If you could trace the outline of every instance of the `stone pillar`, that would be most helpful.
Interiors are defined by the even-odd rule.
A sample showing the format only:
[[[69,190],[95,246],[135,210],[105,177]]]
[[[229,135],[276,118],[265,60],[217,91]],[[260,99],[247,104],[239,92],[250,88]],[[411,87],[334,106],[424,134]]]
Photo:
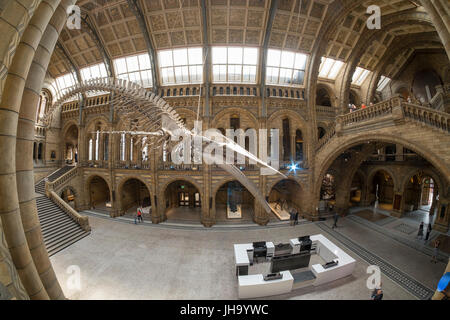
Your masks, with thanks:
[[[215,211],[211,208],[214,203],[213,199],[214,195],[212,194],[211,185],[212,180],[211,177],[211,166],[206,164],[202,164],[203,174],[203,185],[204,185],[203,189],[202,208],[202,212],[201,223],[206,227],[210,227],[216,223]]]
[[[403,146],[398,144],[396,146],[396,161],[404,161],[403,148]]]
[[[290,147],[291,155],[290,154],[291,161],[295,161],[296,159],[296,142],[295,144],[296,139],[296,135],[295,131],[293,132],[291,132],[290,139],[291,149]]]
[[[438,206],[437,193],[435,189],[433,196],[432,202],[429,213],[429,216],[434,216],[436,209]]]
[[[433,0],[420,0],[420,2],[430,17],[443,44],[447,54],[450,60],[450,41],[449,22],[449,18],[447,14],[448,10],[446,10],[439,1]]]
[[[99,145],[98,149],[98,153],[99,153],[98,157],[101,167],[103,167],[104,157],[104,137],[102,133],[99,133],[98,136],[98,145]]]
[[[131,143],[131,137],[129,133],[125,134],[125,155],[126,165],[129,169],[131,162],[130,160],[131,156],[130,151],[131,151],[130,147]]]
[[[450,200],[449,198],[445,198],[440,196],[440,197],[437,214],[435,222],[433,229],[440,232],[445,233],[449,230],[450,216]]]
[[[254,203],[254,222],[258,224],[258,225],[265,226],[269,221],[269,217],[267,213],[257,200],[255,198]],[[267,176],[261,175],[260,174],[259,181],[259,185],[260,189],[262,192],[264,197],[268,196],[267,195],[266,185],[267,183]]]
[[[141,169],[142,167],[142,138],[137,145],[136,148],[136,154],[137,164]]]
[[[59,2],[48,1],[41,3],[26,28],[20,42],[15,49],[15,53],[5,82],[0,104],[0,147],[0,188],[2,192],[2,204],[0,204],[0,214],[6,240],[8,244],[12,259],[22,282],[31,299],[48,299],[49,295],[43,283],[45,279],[44,274],[40,274],[43,264],[47,264],[48,258],[42,257],[44,261],[39,261],[40,253],[46,252],[39,229],[33,226],[39,226],[34,198],[34,186],[32,150],[34,139],[34,124],[38,100],[28,107],[35,112],[21,110],[21,99],[34,55],[43,33]],[[23,6],[17,6],[14,16],[19,17],[27,13]],[[51,264],[46,272],[51,273]],[[21,156],[16,160],[16,153]]]

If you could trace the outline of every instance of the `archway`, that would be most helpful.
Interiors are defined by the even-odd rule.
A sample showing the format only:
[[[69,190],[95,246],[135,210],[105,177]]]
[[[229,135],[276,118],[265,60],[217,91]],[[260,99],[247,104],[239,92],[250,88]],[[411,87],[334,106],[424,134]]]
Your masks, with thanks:
[[[317,92],[316,93],[316,105],[321,106],[332,107],[332,104],[330,95],[327,89],[323,88],[318,88]]]
[[[239,181],[234,180],[225,183],[218,188],[215,197],[216,221],[252,221],[254,216],[254,208],[255,198]]]
[[[164,194],[165,200],[165,213],[168,220],[184,220],[200,222],[201,218],[201,209],[202,203],[201,194],[198,188],[190,182],[183,180],[178,180],[169,184],[166,189]]]
[[[61,191],[60,196],[61,200],[62,199],[73,208],[75,209],[76,207],[76,195],[75,190],[70,187],[66,187]]]
[[[280,220],[289,220],[290,216],[289,213],[291,209],[295,209],[301,215],[302,201],[302,196],[301,198],[302,191],[301,187],[296,181],[289,179],[284,179],[275,184],[272,188],[269,194],[268,202],[272,210],[275,215]]]
[[[150,193],[148,188],[141,180],[134,178],[130,178],[123,183],[119,189],[120,203],[120,215],[129,215],[133,216],[136,214],[138,207],[142,207],[143,215],[144,218],[149,217],[151,213],[151,202]]]
[[[356,172],[352,180],[350,190],[350,206],[357,206],[361,204],[363,197],[363,192],[365,183],[364,178],[359,172]]]
[[[66,131],[64,135],[64,159],[66,163],[77,163],[78,161],[78,127],[74,124],[73,123]]]
[[[385,210],[390,211],[393,209],[394,195],[394,182],[393,178],[387,171],[383,170],[378,170],[373,176],[370,184],[369,184],[371,196],[372,199],[374,199],[374,203],[378,198],[378,207]]]
[[[336,181],[334,173],[328,172],[323,178],[322,180],[320,193],[319,212],[325,212],[329,210],[330,208],[335,206],[336,202]]]
[[[430,222],[427,216],[435,216],[435,211],[437,206],[437,202],[439,198],[439,190],[437,181],[427,174],[421,171],[409,178],[404,186],[404,203],[403,212],[419,221]]]
[[[95,176],[90,179],[89,185],[88,183],[89,189],[89,204],[90,208],[97,210],[105,211],[109,211],[111,207],[110,190],[106,181],[102,177],[98,176]]]

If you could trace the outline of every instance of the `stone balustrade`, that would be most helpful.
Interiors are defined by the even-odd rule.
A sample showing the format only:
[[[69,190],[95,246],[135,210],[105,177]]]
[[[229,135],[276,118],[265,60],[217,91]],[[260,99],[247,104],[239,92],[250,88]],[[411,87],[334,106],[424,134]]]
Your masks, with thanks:
[[[66,213],[72,219],[76,222],[87,232],[91,230],[91,228],[89,224],[89,220],[87,216],[83,216],[81,215],[62,199],[53,191],[48,192],[48,197]]]
[[[393,106],[401,104],[401,98],[395,97],[389,100],[378,103],[372,106],[349,113],[338,117],[338,121],[343,127],[353,125],[357,123],[369,120],[385,115],[392,114]]]
[[[210,95],[213,96],[255,96],[255,97],[260,95],[260,91],[258,86],[254,85],[236,84],[216,84],[211,86],[210,91],[211,89]]]
[[[70,181],[78,175],[78,167],[75,167],[57,179],[51,182],[50,181],[46,181],[46,192],[57,191],[61,189]]]
[[[335,127],[331,127],[327,132],[318,142],[316,149],[316,151],[319,151],[324,145],[328,143],[329,140],[334,137],[336,133],[336,129]]]
[[[410,104],[406,103],[402,103],[402,110],[404,117],[409,119],[444,131],[445,132],[450,132],[450,114],[440,111],[420,106]]]

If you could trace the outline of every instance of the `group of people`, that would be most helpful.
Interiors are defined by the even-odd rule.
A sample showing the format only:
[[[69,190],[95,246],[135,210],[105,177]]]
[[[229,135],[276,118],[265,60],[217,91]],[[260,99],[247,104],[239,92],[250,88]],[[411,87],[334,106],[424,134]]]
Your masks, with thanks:
[[[431,223],[429,223],[427,229],[425,237],[425,239],[423,238],[424,236],[424,222],[421,222],[417,236],[418,239],[424,239],[425,242],[428,241],[430,235],[432,230]],[[433,248],[434,248],[432,257],[431,262],[436,263],[437,263],[437,258],[439,251],[440,240],[438,239],[436,239],[433,243]]]
[[[359,108],[354,104],[349,104],[349,106],[350,112],[354,112],[358,110],[359,109],[366,109],[367,107],[364,103],[363,105],[362,103],[361,108]],[[371,102],[369,106],[372,107],[374,104]]]

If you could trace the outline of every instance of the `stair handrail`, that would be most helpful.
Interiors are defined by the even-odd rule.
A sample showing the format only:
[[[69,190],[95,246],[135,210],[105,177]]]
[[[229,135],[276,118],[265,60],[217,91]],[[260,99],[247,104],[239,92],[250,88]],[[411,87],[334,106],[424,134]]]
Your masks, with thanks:
[[[46,190],[54,190],[58,188],[62,185],[69,181],[73,178],[77,176],[78,172],[78,168],[76,165],[75,167],[64,174],[55,180],[54,181],[50,181],[46,180],[45,184],[46,188]]]
[[[92,230],[89,224],[89,220],[87,216],[82,216],[62,199],[52,190],[48,193],[50,200],[51,200],[60,208],[67,214],[69,215],[69,217],[79,224],[82,228],[84,230],[88,232]]]
[[[324,145],[328,143],[329,139],[330,141],[332,137],[333,138],[336,133],[336,128],[335,126],[331,126],[329,130],[327,132],[318,142],[316,149],[316,151],[319,151]]]

